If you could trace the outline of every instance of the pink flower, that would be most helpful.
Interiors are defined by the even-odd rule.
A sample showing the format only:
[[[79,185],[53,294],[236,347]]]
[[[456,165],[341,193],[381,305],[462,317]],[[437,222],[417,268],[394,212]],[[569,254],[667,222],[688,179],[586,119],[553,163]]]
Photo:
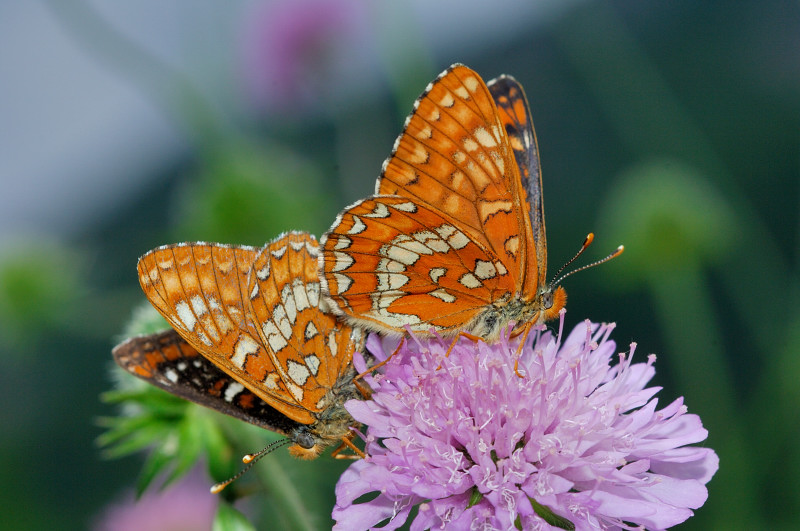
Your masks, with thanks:
[[[504,338],[492,345],[460,338],[448,358],[444,356],[452,340],[409,338],[380,374],[366,378],[374,391],[370,401],[351,401],[345,406],[355,419],[367,425],[366,444],[367,459],[357,461],[343,473],[337,486],[336,529],[367,529],[383,523],[382,529],[395,529],[407,521],[413,507],[419,507],[410,529],[444,528],[461,529],[529,529],[666,528],[687,520],[707,499],[706,485],[718,468],[718,456],[709,448],[686,446],[706,439],[707,433],[697,415],[687,414],[681,398],[658,411],[657,387],[645,387],[655,373],[652,354],[645,363],[631,363],[635,346],[613,366],[615,343],[608,339],[614,325],[581,324],[562,342],[563,314],[558,335],[540,330],[533,332],[517,357],[520,338]],[[372,335],[366,348],[382,360],[395,348]],[[518,375],[512,361],[518,358]]]
[[[254,102],[270,111],[295,116],[326,107],[330,96],[352,95],[353,87],[363,81],[374,61],[375,44],[371,36],[367,4],[362,0],[294,0],[273,2],[254,11],[248,23],[244,46],[245,82]]]
[[[208,480],[203,478],[202,474],[194,473],[163,491],[149,491],[136,500],[133,492],[128,493],[123,500],[108,507],[92,528],[98,531],[127,531],[150,530],[154,531],[211,530],[218,503],[218,497],[210,493],[208,487]]]

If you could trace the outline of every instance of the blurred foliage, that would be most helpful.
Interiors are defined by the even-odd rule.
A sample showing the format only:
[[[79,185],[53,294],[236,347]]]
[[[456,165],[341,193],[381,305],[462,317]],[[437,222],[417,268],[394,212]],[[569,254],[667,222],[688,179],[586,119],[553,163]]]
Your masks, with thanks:
[[[393,27],[383,67],[393,95],[332,106],[330,114],[293,123],[288,112],[279,121],[224,128],[197,91],[183,103],[184,77],[173,81],[166,65],[158,65],[157,82],[145,81],[147,61],[132,54],[129,41],[116,71],[126,71],[163,108],[171,108],[195,143],[189,158],[176,158],[151,186],[117,207],[113,217],[72,240],[4,251],[0,264],[0,377],[14,405],[1,409],[0,464],[8,490],[0,504],[8,528],[49,529],[56,520],[65,529],[82,529],[121,488],[168,480],[203,459],[215,481],[235,473],[240,456],[264,446],[274,435],[179,400],[115,372],[116,390],[104,395],[127,415],[108,417],[116,409],[98,404],[95,396],[108,389],[111,339],[126,334],[150,332],[163,326],[151,310],[130,311],[143,303],[134,268],[137,257],[156,245],[195,239],[261,246],[288,228],[323,232],[346,202],[368,194],[414,97],[437,71],[458,60],[489,78],[505,72],[522,81],[532,105],[543,161],[551,270],[573,252],[587,231],[597,228],[597,246],[625,243],[626,253],[609,264],[568,279],[569,319],[616,320],[619,349],[635,339],[643,352],[657,352],[657,385],[664,385],[663,400],[685,394],[689,411],[700,414],[721,459],[720,471],[709,485],[709,501],[683,529],[794,529],[800,525],[800,447],[796,444],[800,426],[800,316],[798,266],[800,170],[800,78],[797,74],[800,7],[795,3],[645,3],[632,1],[586,2],[520,32],[485,36],[466,48],[462,40],[427,50],[418,28]],[[300,529],[328,528],[336,481],[347,463],[324,456],[310,463],[290,459],[279,449],[223,494],[230,499],[256,488],[254,520],[260,525]],[[99,461],[92,441],[102,434],[110,456],[151,448],[144,469],[138,460]],[[216,528],[236,527],[243,517],[228,504],[220,504]],[[88,44],[111,54],[120,48],[95,42]],[[114,39],[114,32],[100,32],[93,38]],[[55,440],[56,452],[41,451]]]

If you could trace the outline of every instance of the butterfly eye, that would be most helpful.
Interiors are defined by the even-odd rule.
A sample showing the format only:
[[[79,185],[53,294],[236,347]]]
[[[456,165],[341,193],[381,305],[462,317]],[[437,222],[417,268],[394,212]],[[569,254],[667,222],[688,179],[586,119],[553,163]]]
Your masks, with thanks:
[[[554,302],[553,292],[549,288],[542,293],[542,304],[545,309],[549,309],[553,306]]]
[[[311,450],[316,444],[315,439],[310,432],[304,430],[296,434],[293,438],[294,443],[302,448]]]

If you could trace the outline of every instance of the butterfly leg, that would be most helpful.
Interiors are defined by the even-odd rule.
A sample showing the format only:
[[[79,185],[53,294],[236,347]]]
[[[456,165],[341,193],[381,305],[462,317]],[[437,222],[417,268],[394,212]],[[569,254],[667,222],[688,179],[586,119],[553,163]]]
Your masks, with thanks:
[[[331,456],[336,459],[354,459],[367,458],[363,451],[356,447],[352,441],[355,436],[355,432],[349,432],[351,433],[342,438],[342,443],[332,452]],[[342,453],[346,448],[348,448],[354,452],[353,454],[348,454]]]
[[[476,343],[484,340],[481,337],[462,331],[457,334],[452,342],[448,348],[446,352],[445,357],[449,357],[453,349],[458,341],[463,337],[464,337]]]
[[[370,374],[387,363],[394,355],[398,353],[406,339],[407,338],[403,337],[397,347],[392,353],[391,355],[384,360],[370,367],[364,372],[355,376],[354,381],[361,379],[368,374]],[[360,392],[362,390],[359,388]]]
[[[518,369],[519,359],[521,356],[522,350],[527,340],[528,335],[532,328],[533,328],[533,324],[531,322],[527,322],[523,327],[517,330],[512,331],[511,337],[522,335],[520,342],[515,355],[514,371],[518,377],[523,378],[525,377],[519,373]]]

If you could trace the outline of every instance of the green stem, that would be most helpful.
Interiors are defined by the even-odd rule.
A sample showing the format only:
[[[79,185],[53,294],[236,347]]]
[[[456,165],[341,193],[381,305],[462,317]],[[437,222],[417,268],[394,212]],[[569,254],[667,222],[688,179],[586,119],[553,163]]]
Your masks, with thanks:
[[[720,528],[757,528],[760,521],[755,503],[758,498],[757,485],[749,456],[754,455],[748,449],[743,428],[736,410],[732,380],[722,349],[722,341],[707,285],[697,269],[688,267],[678,270],[663,271],[649,284],[655,300],[658,322],[664,326],[663,335],[667,342],[667,354],[670,358],[670,366],[679,368],[673,372],[678,388],[683,391],[691,410],[700,414],[710,434],[707,444],[724,457],[719,470],[712,483],[714,495],[710,497],[703,515]],[[724,460],[726,456],[732,459],[727,466]]]

